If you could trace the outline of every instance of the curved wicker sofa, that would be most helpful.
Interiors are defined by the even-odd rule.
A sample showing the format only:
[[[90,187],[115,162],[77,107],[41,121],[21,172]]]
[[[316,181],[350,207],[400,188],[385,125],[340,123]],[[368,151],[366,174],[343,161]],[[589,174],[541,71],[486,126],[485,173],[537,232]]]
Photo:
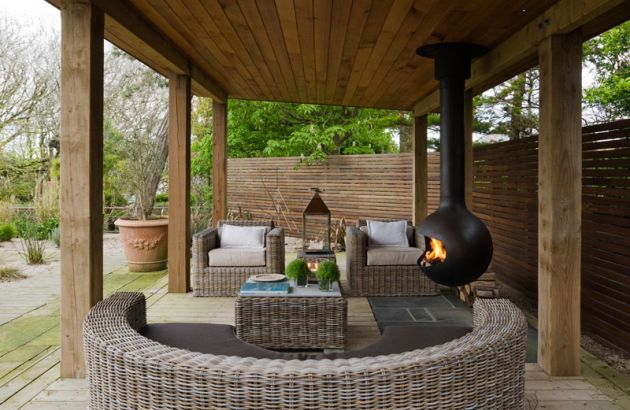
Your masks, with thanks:
[[[259,359],[203,354],[164,346],[140,335],[137,331],[146,324],[145,299],[141,293],[117,293],[96,305],[86,318],[84,325],[84,340],[89,382],[91,409],[196,409],[219,408],[242,409],[391,409],[522,409],[524,404],[524,375],[526,323],[520,311],[507,300],[478,300],[475,305],[474,330],[465,336],[441,345],[399,354],[354,359],[316,360],[302,360]]]

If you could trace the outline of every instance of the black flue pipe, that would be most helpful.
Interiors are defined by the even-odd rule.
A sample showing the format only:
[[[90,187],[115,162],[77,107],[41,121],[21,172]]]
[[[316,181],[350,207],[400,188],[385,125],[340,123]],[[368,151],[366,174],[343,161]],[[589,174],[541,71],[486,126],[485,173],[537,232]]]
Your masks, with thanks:
[[[470,77],[471,59],[484,53],[486,49],[482,46],[465,43],[441,43],[422,47],[417,50],[418,55],[435,59],[435,77],[440,83],[440,205],[437,211],[428,216],[419,226],[419,232],[425,236],[428,247],[430,238],[440,239],[446,249],[446,259],[442,262],[426,265],[421,257],[418,263],[427,276],[438,283],[450,286],[460,286],[476,279],[483,274],[491,261],[493,249],[491,236],[486,226],[465,207],[465,129],[464,104],[465,80]]]

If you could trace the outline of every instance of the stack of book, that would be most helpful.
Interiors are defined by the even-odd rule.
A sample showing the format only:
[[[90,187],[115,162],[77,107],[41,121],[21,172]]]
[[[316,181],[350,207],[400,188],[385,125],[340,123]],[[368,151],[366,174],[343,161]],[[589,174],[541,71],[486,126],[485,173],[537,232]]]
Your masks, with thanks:
[[[240,295],[245,296],[273,296],[287,294],[289,293],[289,282],[285,281],[281,282],[247,282],[243,284],[240,290]]]

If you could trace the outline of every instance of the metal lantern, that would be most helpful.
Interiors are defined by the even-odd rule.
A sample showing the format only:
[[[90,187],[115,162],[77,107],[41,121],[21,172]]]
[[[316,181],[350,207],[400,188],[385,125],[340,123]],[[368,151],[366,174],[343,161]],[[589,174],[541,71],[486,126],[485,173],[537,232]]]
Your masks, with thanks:
[[[320,196],[321,189],[315,188],[311,188],[314,194],[303,213],[302,224],[302,231],[303,249],[305,253],[321,253],[330,252],[331,217],[331,213]]]

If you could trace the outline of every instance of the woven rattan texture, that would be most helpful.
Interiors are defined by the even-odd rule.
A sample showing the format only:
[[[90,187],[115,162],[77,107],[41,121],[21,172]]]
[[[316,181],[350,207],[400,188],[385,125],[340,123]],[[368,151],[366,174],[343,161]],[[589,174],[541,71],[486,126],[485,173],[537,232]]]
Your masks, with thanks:
[[[279,227],[274,228],[272,221],[220,221],[219,225],[228,224],[242,226],[268,226],[270,230],[266,237],[266,266],[250,267],[209,267],[208,260],[208,252],[219,246],[218,232],[216,228],[210,228],[193,235],[192,255],[193,292],[194,296],[236,296],[245,280],[253,275],[265,273],[283,273],[285,264],[284,241],[284,229]]]
[[[186,351],[165,346],[143,337],[137,331],[145,324],[145,301],[142,293],[117,293],[93,307],[84,323],[84,340],[90,396],[91,410],[146,409],[399,409],[522,409],[524,405],[524,383],[525,349],[527,325],[523,315],[513,304],[503,299],[478,299],[474,307],[474,330],[466,336],[438,346],[392,355],[351,359],[292,361],[219,356]]]
[[[439,293],[438,285],[426,276],[417,265],[367,266],[367,255],[368,239],[367,234],[356,227],[350,227],[347,232],[346,239],[346,269],[349,286],[349,294],[353,296],[414,296],[435,295]],[[414,227],[414,237],[418,240],[417,231]],[[363,220],[359,220],[358,225],[366,224]]]
[[[235,324],[237,337],[247,342],[266,347],[283,349],[344,348],[347,322],[347,303],[343,297],[273,297],[239,296],[235,303]]]

